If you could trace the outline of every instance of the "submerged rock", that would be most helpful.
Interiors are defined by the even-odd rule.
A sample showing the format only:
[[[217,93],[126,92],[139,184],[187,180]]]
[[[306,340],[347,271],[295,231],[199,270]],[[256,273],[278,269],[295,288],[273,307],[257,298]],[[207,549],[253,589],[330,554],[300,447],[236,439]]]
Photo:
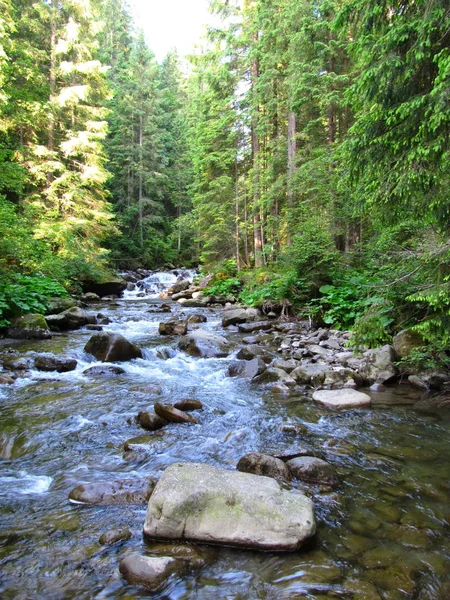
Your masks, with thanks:
[[[105,366],[96,365],[88,368],[83,371],[83,375],[90,376],[98,376],[107,377],[124,374],[127,372],[123,368],[113,365],[103,365]]]
[[[119,571],[129,584],[136,585],[141,585],[153,592],[158,590],[166,583],[170,576],[184,570],[184,563],[171,557],[149,557],[136,554],[130,554],[120,562]]]
[[[313,394],[313,399],[317,402],[329,408],[332,408],[337,410],[371,406],[371,398],[366,394],[350,389],[339,389],[337,390],[325,390],[315,391]]]
[[[270,455],[254,452],[256,453],[249,453],[240,459],[237,465],[237,469],[242,472],[251,473],[257,475],[271,477],[286,483],[290,482],[292,478],[289,469],[283,461]]]
[[[14,319],[8,330],[8,336],[12,338],[21,339],[47,339],[51,338],[51,333],[44,317],[40,314],[27,314]]]
[[[142,352],[140,348],[126,339],[123,335],[107,332],[101,332],[92,336],[85,346],[84,351],[94,356],[100,361],[105,362],[126,361],[135,358],[142,358]]]
[[[209,358],[218,357],[226,357],[229,353],[229,346],[228,341],[224,337],[202,330],[196,330],[181,339],[178,345],[180,349],[195,357]]]
[[[76,369],[77,365],[77,360],[69,358],[63,357],[58,357],[50,355],[40,355],[35,358],[35,368],[38,370],[47,372],[56,371],[60,373],[64,372],[68,372]]]
[[[318,458],[310,456],[303,456],[289,460],[286,464],[293,476],[305,482],[321,484],[327,485],[333,487],[337,487],[340,483],[339,478],[334,468],[327,462]]]
[[[147,502],[154,488],[155,482],[149,478],[144,480],[130,480],[111,482],[102,482],[79,485],[72,490],[69,495],[69,501],[74,504],[87,504],[106,505],[129,504],[143,504]]]
[[[120,541],[125,541],[131,538],[132,535],[130,530],[127,528],[123,529],[113,529],[109,530],[102,534],[99,539],[99,543],[103,545],[111,545]]]
[[[276,480],[237,471],[229,471],[208,465],[192,463],[175,463],[166,469],[158,483],[149,501],[143,532],[150,538],[163,539],[182,539],[210,544],[219,544],[263,550],[295,551],[315,533],[315,521],[312,501],[303,494],[295,491],[291,492],[284,490]]]

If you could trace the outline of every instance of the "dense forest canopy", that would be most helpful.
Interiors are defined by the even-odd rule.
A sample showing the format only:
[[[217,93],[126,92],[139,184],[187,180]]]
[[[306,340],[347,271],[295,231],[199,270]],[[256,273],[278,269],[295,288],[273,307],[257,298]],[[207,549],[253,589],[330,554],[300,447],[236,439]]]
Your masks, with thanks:
[[[135,30],[124,0],[0,0],[0,326],[20,311],[34,310],[42,297],[76,288],[82,280],[103,278],[108,270],[201,262],[206,270],[216,270],[216,290],[237,293],[248,303],[288,298],[299,311],[339,328],[353,327],[353,344],[379,345],[397,330],[414,325],[425,340],[416,360],[446,360],[450,301],[449,185],[450,175],[450,8],[445,0],[211,0],[210,7],[220,18],[221,26],[209,29],[202,52],[192,56],[188,70],[172,52],[158,65],[142,33]]]

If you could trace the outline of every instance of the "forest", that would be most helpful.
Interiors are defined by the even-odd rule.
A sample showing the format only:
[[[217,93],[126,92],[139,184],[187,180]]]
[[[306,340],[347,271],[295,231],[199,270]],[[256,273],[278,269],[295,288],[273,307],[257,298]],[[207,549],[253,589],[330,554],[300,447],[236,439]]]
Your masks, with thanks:
[[[297,314],[338,329],[351,329],[353,347],[382,345],[401,329],[413,328],[424,342],[407,359],[423,366],[448,366],[450,330],[450,6],[442,0],[210,0],[220,26],[209,29],[199,51],[186,62],[172,52],[159,64],[143,34],[135,28],[125,0],[0,0],[0,327],[6,327],[17,314],[43,311],[48,298],[81,291],[83,282],[127,269],[200,265],[203,273],[214,273],[211,293],[233,294],[247,305],[288,300]]]

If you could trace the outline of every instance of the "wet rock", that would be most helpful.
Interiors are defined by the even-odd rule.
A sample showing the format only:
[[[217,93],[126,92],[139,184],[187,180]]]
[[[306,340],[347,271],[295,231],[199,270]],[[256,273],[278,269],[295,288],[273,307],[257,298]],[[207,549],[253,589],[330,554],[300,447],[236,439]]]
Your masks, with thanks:
[[[159,403],[155,403],[154,408],[156,414],[163,419],[167,421],[179,423],[191,423],[196,424],[199,422],[191,415],[187,414],[171,405],[168,405]]]
[[[152,555],[159,555],[168,556],[184,562],[191,568],[197,569],[203,567],[206,562],[205,554],[206,554],[205,550],[191,545],[183,544],[183,545],[157,542],[152,544],[147,544]],[[211,554],[211,550],[209,550],[209,554]]]
[[[207,322],[207,318],[205,315],[199,314],[193,314],[188,317],[187,322],[190,324],[204,323]]]
[[[21,358],[15,358],[7,359],[3,361],[3,368],[10,371],[23,371],[32,368],[32,360],[30,359],[19,357]]]
[[[61,298],[54,298],[50,299],[47,303],[47,308],[45,314],[48,315],[52,315],[60,313],[66,310],[76,306],[76,302],[73,298],[67,297]]]
[[[84,351],[92,355],[100,361],[105,362],[125,361],[137,358],[142,358],[142,352],[140,348],[126,339],[122,335],[109,332],[103,332],[93,335],[84,347]]]
[[[210,358],[217,357],[226,357],[229,353],[229,346],[228,342],[224,337],[202,330],[196,330],[181,338],[178,347],[194,357]]]
[[[129,584],[134,585],[140,585],[153,592],[158,591],[169,579],[173,574],[181,572],[184,568],[184,564],[171,557],[149,557],[136,554],[130,554],[122,560],[119,567],[119,571]]]
[[[177,335],[182,336],[187,333],[187,323],[176,319],[172,319],[165,322],[160,322],[158,330],[160,335]]]
[[[234,361],[229,365],[228,370],[228,376],[232,377],[236,377],[247,378],[251,379],[262,373],[266,370],[267,366],[265,362],[259,357],[256,357],[251,360]]]
[[[13,320],[8,330],[8,336],[17,339],[47,339],[51,338],[51,333],[43,315],[39,314],[28,314],[19,317]]]
[[[371,384],[374,383],[384,383],[396,377],[398,373],[398,370],[394,363],[396,360],[396,355],[393,347],[389,345],[386,345],[382,347],[366,351],[363,356],[363,360],[359,368],[359,374]],[[351,361],[348,362],[349,366],[351,367]]]
[[[263,384],[278,383],[286,385],[288,387],[294,386],[296,382],[293,378],[284,371],[273,367],[269,367],[262,373],[254,378],[253,377],[253,382],[259,384]]]
[[[242,333],[252,333],[256,331],[266,331],[272,329],[273,323],[269,321],[255,321],[248,323],[243,323],[238,325],[238,330]]]
[[[289,469],[283,461],[270,455],[254,452],[256,453],[250,453],[242,457],[237,464],[237,469],[242,472],[248,473],[252,473],[256,475],[271,477],[288,484],[291,481],[292,477]]]
[[[203,464],[187,463],[175,463],[166,469],[159,481],[149,501],[144,527],[144,534],[150,538],[176,539],[257,549],[295,551],[315,533],[315,521],[312,501],[303,494],[284,490],[276,480],[237,471],[229,471]]]
[[[199,400],[191,399],[186,399],[174,403],[174,407],[179,410],[184,411],[200,410],[203,409],[203,404]]]
[[[187,290],[177,293],[171,295],[173,301],[177,301],[181,299],[188,299],[192,298],[192,291],[188,289]]]
[[[87,292],[81,296],[81,300],[84,302],[96,302],[100,300],[100,296],[97,294],[93,292]]]
[[[308,433],[308,428],[304,425],[300,423],[285,423],[279,426],[279,432],[285,433],[289,435],[296,436],[304,435]]]
[[[406,329],[399,332],[393,339],[393,347],[397,356],[400,358],[404,358],[409,356],[413,350],[422,346],[426,343],[425,342],[420,334],[410,329]]]
[[[92,325],[90,324],[85,326],[85,329],[89,331],[102,331],[103,329],[102,325]]]
[[[126,288],[128,283],[121,277],[107,277],[102,280],[94,282],[92,281],[83,281],[82,283],[83,293],[92,292],[103,298],[107,296],[114,296],[119,297]]]
[[[62,312],[61,314],[51,315],[46,316],[45,319],[49,329],[53,332],[58,332],[67,330],[67,320],[64,314]]]
[[[203,297],[193,298],[179,298],[178,303],[187,308],[200,308],[205,307],[212,302],[212,297],[208,296]]]
[[[178,281],[169,288],[168,291],[169,294],[177,294],[186,290],[190,287],[191,283],[189,280],[185,279],[185,280]]]
[[[77,365],[77,360],[69,358],[52,356],[53,355],[38,355],[35,359],[35,368],[38,370],[47,372],[56,371],[60,373],[64,372],[68,372],[76,369]]]
[[[122,529],[113,529],[109,530],[101,535],[99,539],[99,543],[103,545],[111,545],[121,541],[126,541],[132,537],[131,531],[127,528]]]
[[[126,290],[129,291],[134,291],[136,288],[136,284],[132,282],[128,282],[127,285]]]
[[[337,390],[325,390],[315,391],[313,394],[313,400],[329,408],[337,410],[357,408],[370,406],[371,402],[371,398],[366,394],[350,389],[339,389]]]
[[[227,327],[231,325],[236,325],[252,321],[256,321],[261,315],[260,311],[256,309],[252,308],[234,308],[229,310],[224,311],[222,317],[222,327]]]
[[[148,450],[149,446],[157,440],[160,440],[164,432],[158,431],[150,435],[142,435],[131,438],[124,443],[123,448],[126,453],[130,452],[134,453],[139,454]]]
[[[165,419],[152,412],[147,411],[143,411],[138,413],[138,424],[145,429],[153,431],[158,430],[164,427],[169,421]]]
[[[83,371],[83,375],[97,377],[95,376],[107,377],[124,374],[127,372],[123,368],[113,365],[106,365],[102,366],[98,365],[97,366],[89,367]]]
[[[72,307],[56,315],[49,315],[46,319],[49,327],[56,328],[61,331],[72,330],[78,329],[88,324],[95,324],[96,321],[95,316],[90,314],[78,307]]]
[[[304,456],[289,460],[286,464],[293,476],[301,480],[309,483],[324,484],[333,488],[337,487],[340,483],[339,478],[334,468],[327,462],[318,458],[309,456]]]
[[[124,504],[143,504],[147,502],[155,486],[155,482],[151,479],[145,479],[144,481],[134,480],[110,482],[104,482],[85,484],[77,486],[69,493],[69,502],[76,504],[113,505]]]
[[[9,385],[13,384],[15,380],[12,376],[0,373],[0,384],[4,384]]]

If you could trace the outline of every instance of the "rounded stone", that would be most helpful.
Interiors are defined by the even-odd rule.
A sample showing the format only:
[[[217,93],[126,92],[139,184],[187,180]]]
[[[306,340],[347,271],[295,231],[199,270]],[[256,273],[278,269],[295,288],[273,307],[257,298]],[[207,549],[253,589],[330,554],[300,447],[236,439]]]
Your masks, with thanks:
[[[113,529],[109,530],[102,534],[99,539],[99,543],[103,545],[111,545],[120,541],[125,541],[131,538],[132,535],[129,529]]]
[[[170,405],[166,405],[159,403],[155,403],[154,408],[156,414],[164,420],[179,423],[190,423],[197,424],[198,422],[193,416],[186,413]]]
[[[283,461],[270,455],[259,453],[249,453],[240,459],[237,465],[237,469],[242,472],[251,473],[257,475],[267,476],[288,483],[291,481],[292,477],[289,469]]]
[[[141,585],[152,591],[157,591],[168,580],[171,575],[184,568],[184,564],[171,557],[148,557],[135,554],[131,554],[121,561],[119,568],[120,572],[129,584],[137,585]]]
[[[293,476],[300,480],[312,483],[324,484],[333,488],[338,486],[340,482],[337,474],[333,466],[321,459],[309,456],[304,456],[289,460],[286,464]]]
[[[367,394],[351,389],[340,389],[336,390],[321,390],[313,392],[313,399],[317,402],[329,408],[336,409],[336,410],[357,408],[370,406],[371,402],[371,398]]]

